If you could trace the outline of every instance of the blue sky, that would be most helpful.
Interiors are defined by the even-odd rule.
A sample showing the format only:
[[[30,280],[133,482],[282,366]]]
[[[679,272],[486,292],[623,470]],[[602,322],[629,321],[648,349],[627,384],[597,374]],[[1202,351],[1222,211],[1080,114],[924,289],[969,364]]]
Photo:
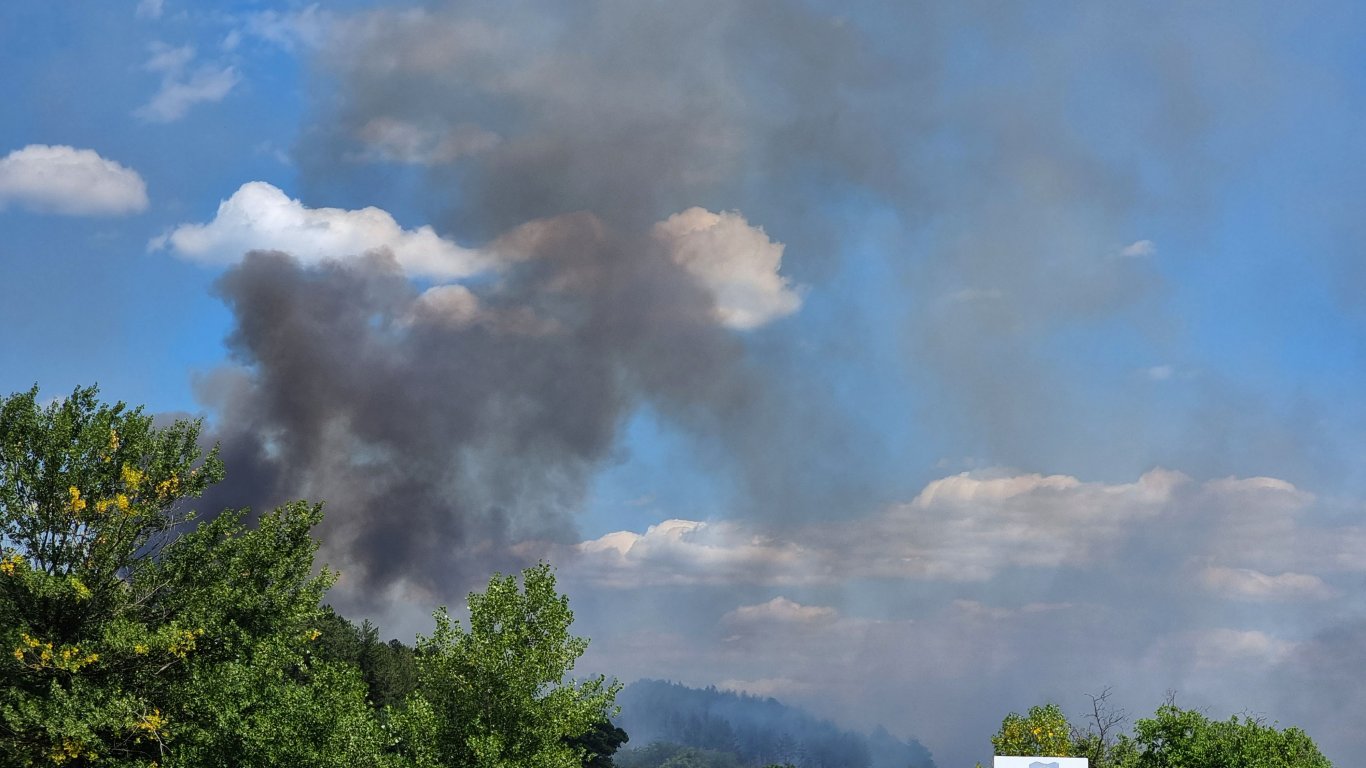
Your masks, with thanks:
[[[777,695],[853,725],[920,737],[945,764],[979,759],[1000,716],[1052,696],[1072,712],[1106,684],[1133,713],[1151,711],[1167,688],[1220,715],[1248,709],[1309,729],[1338,761],[1360,748],[1365,699],[1340,672],[1365,654],[1366,438],[1362,223],[1366,80],[1362,9],[1350,3],[1105,6],[651,3],[214,3],[145,0],[82,6],[17,1],[0,7],[0,226],[0,392],[38,385],[49,398],[94,381],[108,398],[205,417],[231,458],[222,502],[266,504],[303,495],[329,502],[323,554],[347,573],[336,602],[411,634],[434,602],[456,599],[489,572],[546,556],[557,564],[595,647],[587,661],[626,679],[648,675]]]

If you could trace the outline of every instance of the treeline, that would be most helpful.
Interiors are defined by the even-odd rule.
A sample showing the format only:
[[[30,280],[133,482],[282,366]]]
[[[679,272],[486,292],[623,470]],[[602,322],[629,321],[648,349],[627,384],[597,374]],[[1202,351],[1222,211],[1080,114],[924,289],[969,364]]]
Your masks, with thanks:
[[[933,768],[934,763],[928,750],[914,740],[904,743],[879,728],[871,737],[845,730],[775,700],[711,688],[698,689],[664,681],[642,680],[627,686],[617,698],[622,710],[617,721],[638,744],[648,745],[624,752],[616,758],[620,768],[747,768],[775,764],[809,768]]]
[[[1172,694],[1150,717],[1138,719],[1129,730],[1125,714],[1109,705],[1109,689],[1092,698],[1092,707],[1079,726],[1072,724],[1055,703],[1031,707],[1025,715],[1012,712],[1005,717],[999,730],[990,738],[996,756],[1087,757],[1090,768],[1333,768],[1304,730],[1292,727],[1282,729],[1257,717],[1235,715],[1226,720],[1213,719],[1201,711],[1178,707]]]
[[[599,768],[626,736],[608,722],[618,685],[601,677],[574,681],[568,675],[588,642],[569,633],[573,615],[546,564],[514,576],[494,576],[485,592],[470,594],[468,628],[438,609],[435,632],[412,646],[380,641],[374,625],[354,625],[321,604],[335,573],[315,573],[313,529],[321,519],[321,507],[298,502],[269,512],[247,526],[244,511],[227,511],[204,523],[193,519],[188,503],[224,475],[218,455],[198,448],[199,423],[183,421],[158,429],[141,410],[99,402],[94,388],[79,389],[62,401],[40,407],[36,389],[0,400],[0,649],[9,657],[0,663],[0,767],[163,768],[541,766],[548,768]]]
[[[367,699],[371,706],[381,710],[402,706],[411,696],[420,693],[421,646],[409,646],[396,639],[381,641],[378,627],[367,619],[358,625],[337,613],[329,606],[324,606],[317,623],[320,633],[312,650],[317,658],[349,665],[357,670],[366,687]],[[566,734],[561,740],[580,754],[582,768],[614,768],[613,756],[629,739],[627,732],[603,716],[591,724],[587,730],[577,734]]]

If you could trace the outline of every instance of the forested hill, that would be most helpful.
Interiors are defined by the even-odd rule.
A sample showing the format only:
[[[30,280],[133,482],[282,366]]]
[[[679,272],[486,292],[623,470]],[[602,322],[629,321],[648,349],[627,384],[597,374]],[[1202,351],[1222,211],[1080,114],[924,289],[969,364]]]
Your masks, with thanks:
[[[617,763],[624,768],[739,768],[787,763],[802,768],[935,768],[930,752],[914,739],[904,743],[880,727],[871,736],[848,731],[776,700],[709,688],[697,689],[665,681],[641,680],[626,687],[616,698],[622,712],[616,721],[630,736],[631,749],[618,754]]]

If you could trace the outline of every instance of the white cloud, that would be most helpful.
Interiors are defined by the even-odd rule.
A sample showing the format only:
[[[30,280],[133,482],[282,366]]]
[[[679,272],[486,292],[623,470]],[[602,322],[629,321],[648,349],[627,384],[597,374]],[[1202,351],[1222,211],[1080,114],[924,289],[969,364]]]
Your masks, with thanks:
[[[998,477],[980,476],[965,472],[930,482],[910,504],[922,509],[948,504],[959,505],[989,502],[1000,502],[1026,495],[1042,492],[1060,492],[1075,489],[1082,484],[1074,477],[1059,475],[1044,476],[1037,474]]]
[[[578,545],[590,577],[606,585],[631,586],[643,583],[755,583],[788,585],[837,582],[852,578],[882,578],[951,581],[983,581],[1010,567],[1052,567],[1090,564],[1111,553],[1138,524],[1161,515],[1179,488],[1190,481],[1183,474],[1157,469],[1128,484],[1084,483],[1070,476],[1017,475],[991,476],[965,473],[933,481],[910,503],[892,505],[872,516],[835,525],[815,525],[792,532],[787,540],[774,539],[739,523],[672,520],[649,528],[643,535],[624,530]]]
[[[214,218],[205,224],[183,224],[148,243],[151,249],[168,248],[181,257],[205,263],[220,264],[235,263],[249,250],[280,250],[306,263],[356,256],[377,249],[388,249],[409,275],[446,279],[467,276],[487,266],[487,261],[478,252],[461,247],[439,236],[430,226],[404,230],[388,212],[374,207],[352,210],[333,208],[308,208],[269,183],[257,181],[244,184],[230,198],[221,202]]]
[[[159,44],[152,47],[152,54],[144,65],[144,69],[151,72],[163,74],[175,74],[183,70],[195,57],[195,51],[193,47],[188,45],[176,47]]]
[[[424,291],[415,302],[414,315],[421,320],[450,327],[461,327],[469,325],[477,319],[480,313],[480,304],[476,295],[463,285],[452,284],[435,286]]]
[[[1144,239],[1137,241],[1121,249],[1120,254],[1121,256],[1133,258],[1148,257],[1156,254],[1157,250],[1153,241]]]
[[[1281,639],[1262,631],[1225,628],[1215,628],[1181,632],[1159,639],[1149,651],[1147,661],[1160,669],[1177,669],[1185,667],[1195,670],[1227,668],[1240,669],[1255,669],[1266,668],[1287,658],[1297,647],[1295,643]]]
[[[202,66],[191,71],[190,66],[196,54],[191,46],[174,47],[155,45],[144,69],[162,75],[160,88],[148,103],[134,111],[134,115],[148,122],[166,123],[181,119],[195,104],[220,102],[241,79],[234,66]]]
[[[1208,590],[1223,597],[1247,601],[1323,600],[1333,596],[1333,591],[1316,575],[1288,572],[1273,576],[1254,569],[1211,566],[1201,570],[1200,580]]]
[[[1263,476],[1255,476],[1246,478],[1228,477],[1211,481],[1206,485],[1212,490],[1221,494],[1259,494],[1270,492],[1286,495],[1288,502],[1297,505],[1301,502],[1312,501],[1312,495],[1301,491],[1291,483],[1281,479]]]
[[[349,157],[353,160],[371,162],[385,162],[421,165],[438,165],[450,163],[462,157],[478,154],[494,148],[501,140],[498,135],[471,124],[459,124],[450,129],[435,131],[395,118],[382,117],[369,120],[358,132],[357,137],[368,146],[366,151]]]
[[[203,69],[184,79],[168,79],[149,102],[135,111],[135,115],[150,122],[172,122],[184,116],[193,105],[200,103],[210,103],[221,101],[241,79],[232,66],[221,69]]]
[[[801,296],[779,272],[785,245],[771,241],[761,227],[753,227],[737,212],[714,213],[694,206],[655,225],[655,236],[669,245],[673,260],[685,268],[707,288],[713,296],[719,321],[733,329],[752,329],[797,311],[801,304]]]
[[[1136,526],[1159,517],[1188,478],[1180,473],[1157,469],[1128,484],[1086,483],[1068,475],[1017,475],[995,476],[985,473],[963,473],[931,482],[908,504],[894,505],[869,524],[849,546],[857,547],[863,567],[875,575],[980,582],[1010,567],[1048,568],[1089,565],[1111,556]]]
[[[244,18],[241,31],[235,30],[229,35],[239,38],[244,33],[276,45],[284,50],[292,52],[298,48],[317,49],[328,41],[334,18],[316,3],[297,11],[287,12],[268,10],[251,13]]]
[[[732,624],[774,624],[772,623],[819,625],[830,624],[838,618],[838,612],[834,607],[802,605],[785,597],[780,596],[761,604],[741,606],[724,615],[723,621]]]
[[[0,160],[0,208],[12,203],[34,211],[74,215],[118,215],[144,211],[148,205],[145,182],[136,171],[102,157],[94,151],[62,145],[35,145],[13,151]]]
[[[1172,378],[1175,369],[1170,365],[1159,365],[1147,368],[1145,372],[1149,379],[1155,381],[1166,381]]]
[[[578,544],[577,551],[581,558],[574,567],[596,583],[609,586],[630,587],[652,584],[724,584],[766,579],[764,575],[783,583],[798,583],[817,580],[810,554],[795,544],[775,542],[726,522],[713,523],[673,519],[648,527],[644,534],[620,531]]]
[[[1181,473],[1156,468],[1132,483],[1085,482],[1071,476],[969,472],[933,480],[911,501],[887,506],[875,514],[834,524],[812,524],[775,536],[740,521],[705,522],[671,520],[640,533],[621,531],[578,545],[579,560],[573,567],[589,579],[615,588],[649,584],[756,584],[782,586],[843,583],[857,579],[963,582],[986,582],[1012,569],[1144,568],[1153,546],[1199,566],[1199,583],[1212,595],[1241,600],[1320,600],[1334,596],[1320,574],[1366,571],[1366,526],[1317,526],[1304,518],[1315,497],[1276,477],[1226,478],[1197,483]]]

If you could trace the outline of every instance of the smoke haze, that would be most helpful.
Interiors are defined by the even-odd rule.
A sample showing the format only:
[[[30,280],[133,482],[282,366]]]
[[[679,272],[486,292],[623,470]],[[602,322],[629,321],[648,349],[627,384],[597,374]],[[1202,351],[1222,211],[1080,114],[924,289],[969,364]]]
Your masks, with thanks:
[[[1254,308],[1237,259],[1212,257],[1252,218],[1229,201],[1262,155],[1276,152],[1290,106],[1321,105],[1331,90],[1277,40],[1281,11],[909,4],[891,7],[762,2],[600,2],[437,3],[312,17],[310,110],[294,150],[300,200],[257,180],[225,200],[213,221],[168,230],[152,247],[226,268],[215,289],[232,314],[231,363],[198,380],[231,475],[216,503],[267,505],[298,497],[327,500],[323,555],[345,575],[334,596],[341,606],[412,622],[396,605],[453,601],[488,577],[546,557],[557,563],[594,646],[588,662],[621,677],[665,677],[793,698],[842,723],[920,737],[943,765],[977,760],[1004,713],[1055,697],[1071,710],[1107,684],[1139,716],[1175,687],[1218,716],[1247,709],[1302,724],[1338,757],[1364,745],[1345,723],[1362,710],[1336,660],[1361,656],[1360,468],[1348,448],[1360,415],[1340,421],[1327,390],[1277,383],[1299,349]],[[680,449],[679,473],[705,478],[711,492],[640,507],[584,532],[602,477],[631,462],[632,430],[645,413]],[[1248,335],[1209,336],[1201,324],[1221,311],[1238,311]],[[1238,359],[1260,348],[1259,332],[1284,356]]]

